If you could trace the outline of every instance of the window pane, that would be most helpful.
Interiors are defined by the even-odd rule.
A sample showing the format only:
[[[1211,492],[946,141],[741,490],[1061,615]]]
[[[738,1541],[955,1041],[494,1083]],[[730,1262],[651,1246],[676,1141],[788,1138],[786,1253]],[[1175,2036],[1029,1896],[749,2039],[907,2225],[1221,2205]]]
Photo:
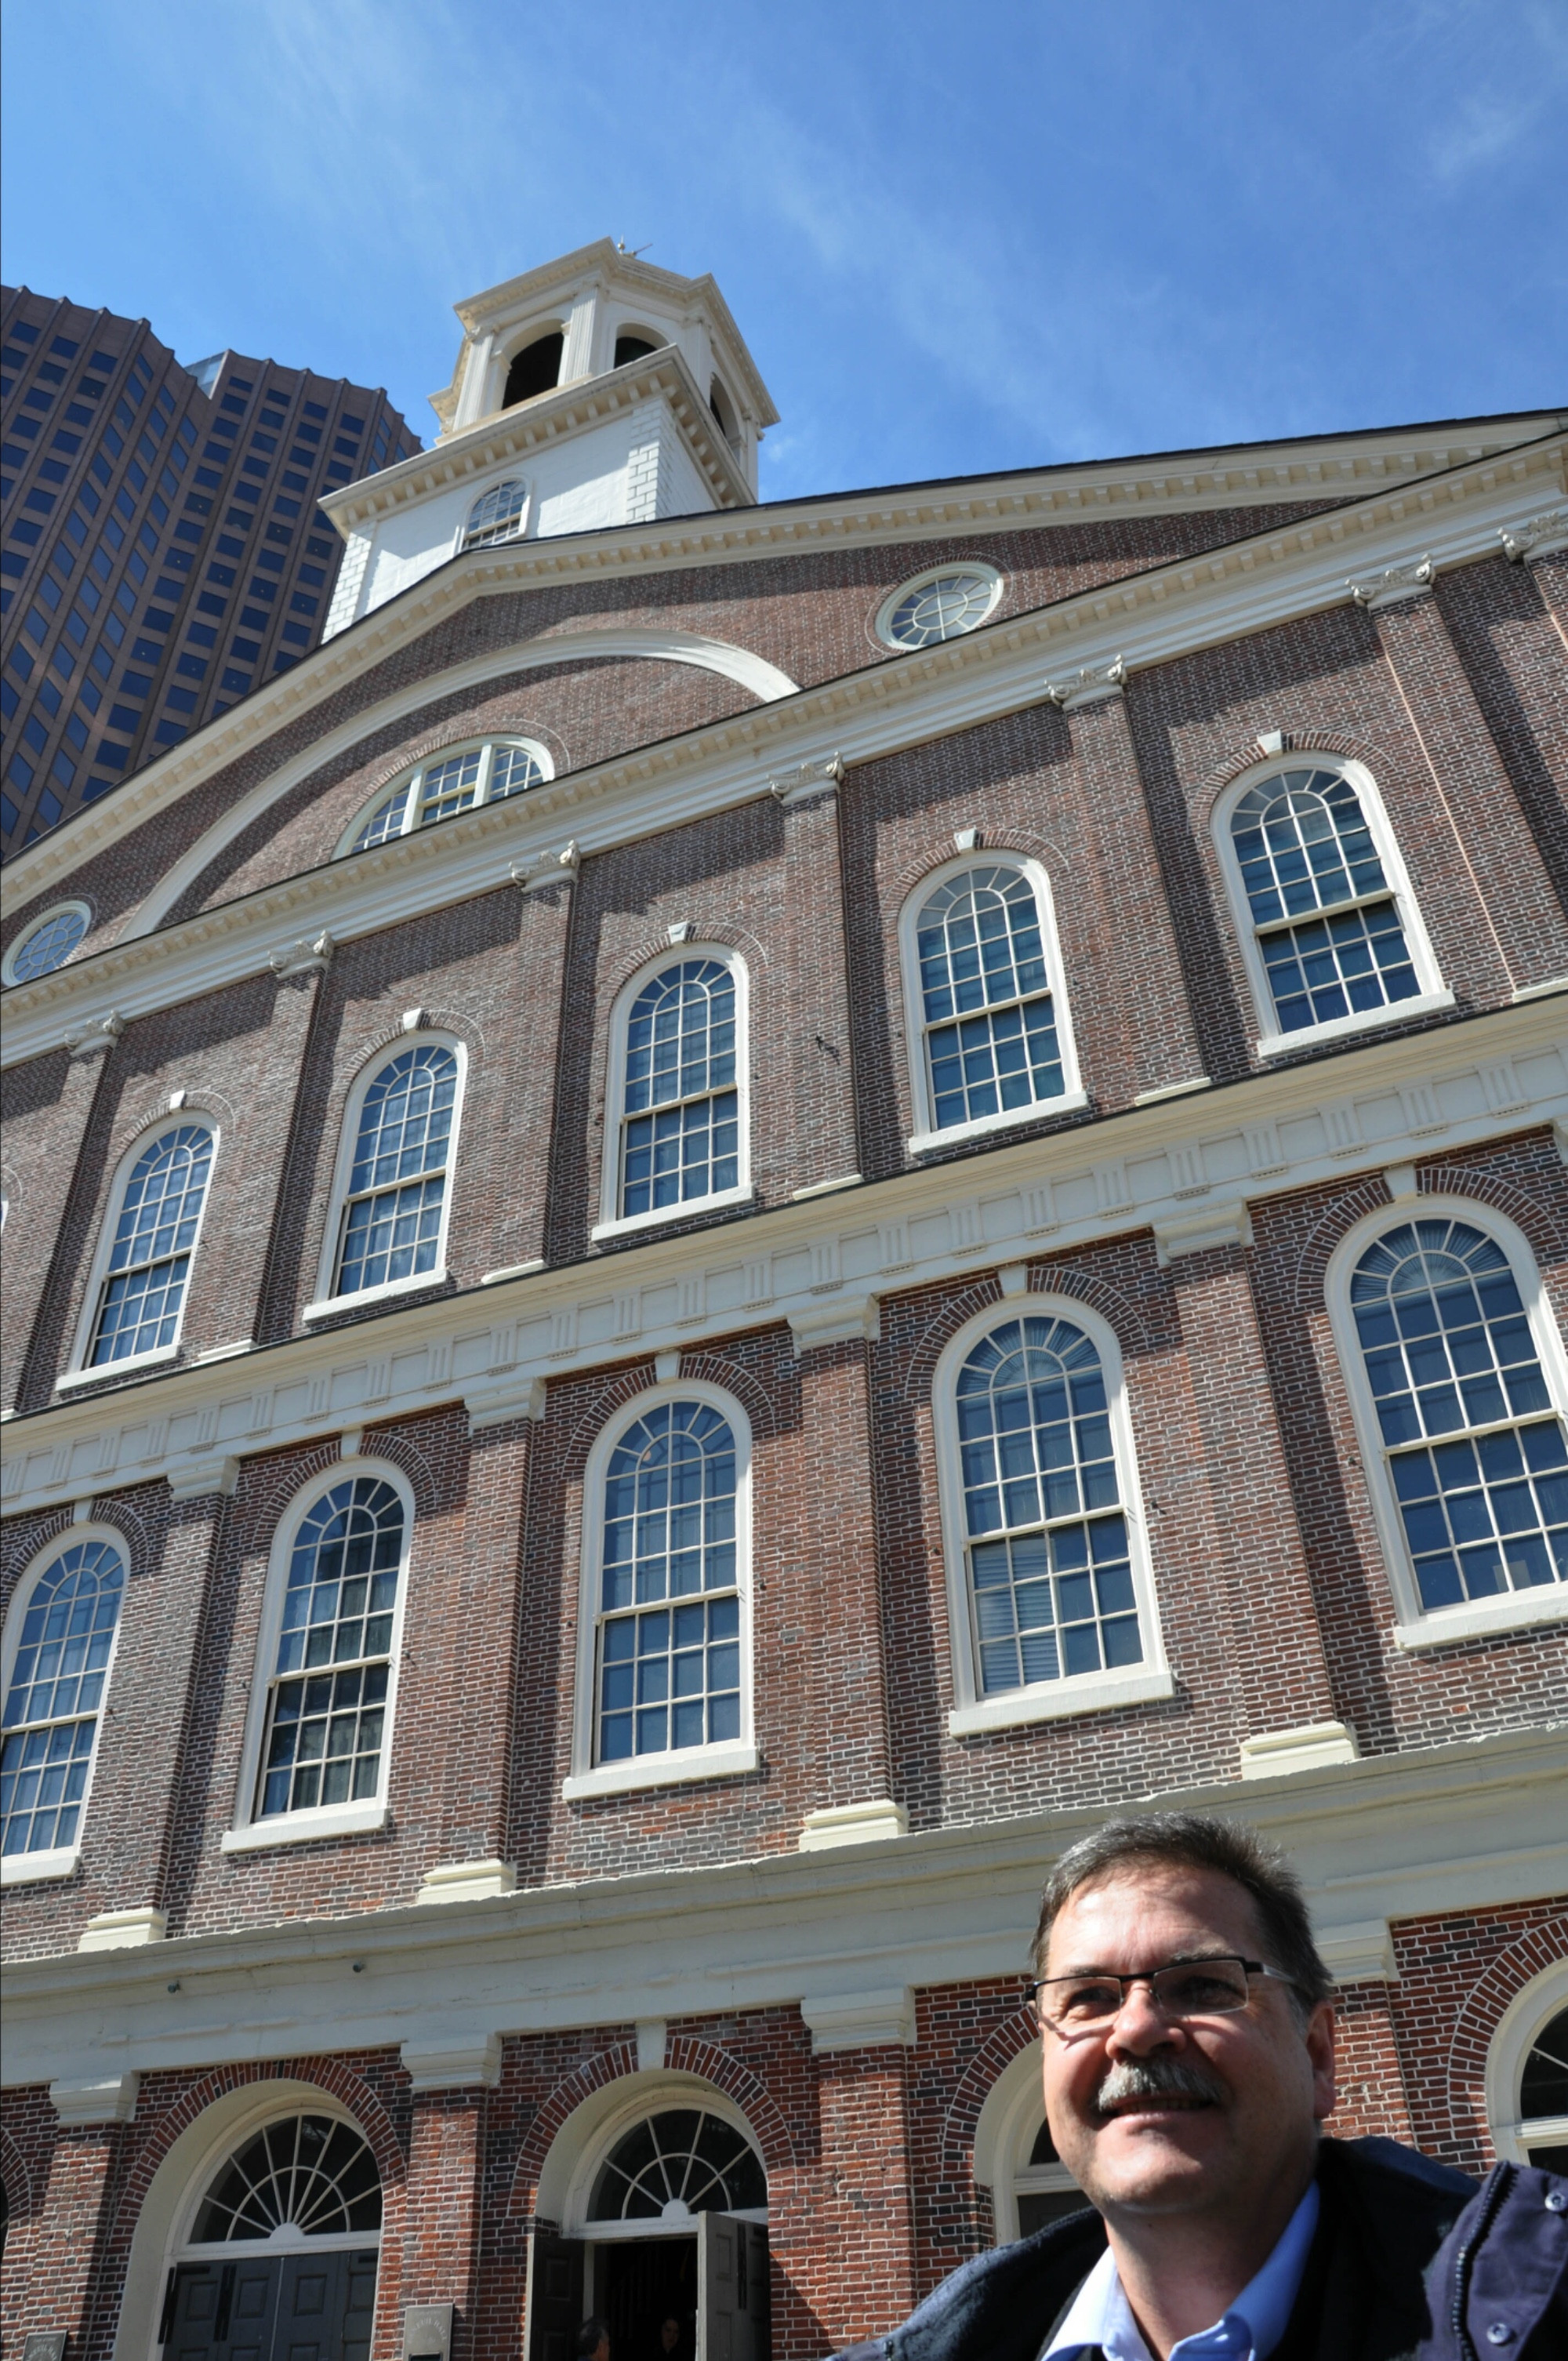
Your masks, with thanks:
[[[184,1126],[158,1140],[137,1160],[127,1181],[109,1258],[108,1271],[89,1358],[93,1367],[165,1345],[174,1339],[212,1161],[213,1136],[203,1126]]]
[[[1259,939],[1281,1032],[1289,1032],[1417,996],[1420,986],[1394,904],[1390,900],[1263,934]]]
[[[356,833],[350,850],[358,851],[377,845],[401,832],[411,787],[406,783],[376,808]]]
[[[400,1053],[379,1071],[366,1093],[350,1180],[336,1291],[345,1294],[435,1268],[457,1073],[455,1053],[441,1045],[426,1044]]]
[[[888,636],[901,647],[917,649],[971,631],[984,621],[997,596],[997,585],[991,577],[971,571],[955,570],[939,575],[908,592],[896,605],[886,625]]]
[[[739,1147],[735,984],[731,971],[719,961],[681,961],[651,981],[637,996],[629,1019],[622,1159],[621,1213],[629,1215],[708,1196],[739,1184]]]
[[[740,1733],[740,1628],[736,1553],[736,1455],[732,1432],[719,1413],[705,1403],[662,1404],[638,1420],[614,1449],[606,1480],[598,1694],[598,1761],[612,1761],[737,1738]]]
[[[1062,1093],[1064,1084],[1036,901],[1028,879],[1016,869],[995,865],[969,871],[935,892],[919,915],[917,941],[935,1128],[1027,1106]]]
[[[1232,821],[1232,835],[1255,924],[1324,909],[1379,891],[1387,883],[1354,787],[1343,775],[1319,766],[1292,770],[1253,788],[1239,802]]]
[[[290,1560],[257,1806],[258,1817],[373,1795],[378,1786],[391,1634],[404,1535],[403,1509],[396,1492],[382,1479],[364,1477],[335,1486],[306,1514]]]
[[[13,979],[18,984],[54,971],[67,961],[86,934],[88,924],[87,913],[77,909],[65,909],[53,914],[27,936],[18,949],[12,963]]]
[[[526,485],[521,480],[507,480],[493,487],[476,500],[470,509],[462,544],[465,549],[510,540],[521,533],[526,500]]]
[[[96,1539],[65,1548],[39,1577],[29,1594],[5,1702],[3,1759],[0,1763],[0,1846],[6,1855],[49,1850],[74,1843],[97,1731],[97,1718],[125,1584],[125,1564],[110,1543]]]

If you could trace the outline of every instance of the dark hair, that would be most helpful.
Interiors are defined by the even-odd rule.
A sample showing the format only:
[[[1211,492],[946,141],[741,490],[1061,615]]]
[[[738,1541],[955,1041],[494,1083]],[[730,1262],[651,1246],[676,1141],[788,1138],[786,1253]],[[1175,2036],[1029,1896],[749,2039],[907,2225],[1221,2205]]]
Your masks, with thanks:
[[[1069,1849],[1046,1883],[1032,1954],[1036,1975],[1041,1972],[1054,1920],[1074,1893],[1128,1866],[1143,1862],[1170,1863],[1218,1872],[1242,1887],[1253,1905],[1267,1964],[1289,1977],[1304,2015],[1333,1994],[1333,1981],[1317,1949],[1299,1879],[1283,1854],[1245,1825],[1189,1812],[1121,1817]]]
[[[608,2335],[608,2322],[597,2315],[591,2315],[583,2321],[576,2334],[576,2352],[580,2361],[591,2361],[591,2357],[598,2350],[599,2345]]]

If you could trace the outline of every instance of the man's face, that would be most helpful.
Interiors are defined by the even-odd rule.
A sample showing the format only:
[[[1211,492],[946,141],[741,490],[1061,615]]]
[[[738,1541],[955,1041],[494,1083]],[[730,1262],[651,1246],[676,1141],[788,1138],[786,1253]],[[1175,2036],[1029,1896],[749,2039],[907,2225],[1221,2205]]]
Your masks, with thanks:
[[[1155,2008],[1147,1985],[1135,1985],[1110,2027],[1067,2039],[1047,2028],[1042,2037],[1047,2117],[1059,2156],[1091,2202],[1104,2213],[1157,2215],[1244,2204],[1267,2208],[1286,2182],[1307,2183],[1315,2146],[1315,2125],[1335,2103],[1332,2009],[1321,2004],[1303,2032],[1290,1992],[1281,1982],[1254,1976],[1245,2010],[1204,2019],[1168,2020]],[[1140,1862],[1075,1892],[1052,1926],[1045,1975],[1094,1970],[1131,1975],[1185,1957],[1226,1952],[1255,1960],[1266,1957],[1250,1898],[1234,1882],[1213,1871]],[[1181,2095],[1138,2092],[1138,2068],[1146,2062],[1155,2074],[1172,2064],[1193,2087]]]
[[[667,2353],[674,2351],[679,2342],[680,2333],[678,2323],[673,2319],[666,2319],[661,2327],[661,2340],[663,2350]]]

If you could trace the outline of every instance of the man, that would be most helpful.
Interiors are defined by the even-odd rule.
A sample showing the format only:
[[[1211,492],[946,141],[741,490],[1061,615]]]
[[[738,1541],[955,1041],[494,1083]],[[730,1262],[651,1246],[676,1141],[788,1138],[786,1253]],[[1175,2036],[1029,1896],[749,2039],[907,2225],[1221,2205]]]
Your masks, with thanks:
[[[610,2361],[611,2346],[607,2323],[598,2316],[591,2315],[583,2321],[576,2334],[576,2346],[578,2361]]]
[[[861,2361],[1469,2361],[1496,2352],[1510,2361],[1562,2361],[1568,2349],[1568,2183],[1530,2169],[1499,2166],[1479,2198],[1473,2181],[1388,2140],[1333,2141],[1319,2132],[1335,2104],[1335,2023],[1327,1974],[1295,1874],[1246,1828],[1190,1814],[1120,1819],[1069,1851],[1046,1887],[1034,1951],[1047,2117],[1058,2152],[1093,2207],[965,2266],[884,2341],[854,2349]]]

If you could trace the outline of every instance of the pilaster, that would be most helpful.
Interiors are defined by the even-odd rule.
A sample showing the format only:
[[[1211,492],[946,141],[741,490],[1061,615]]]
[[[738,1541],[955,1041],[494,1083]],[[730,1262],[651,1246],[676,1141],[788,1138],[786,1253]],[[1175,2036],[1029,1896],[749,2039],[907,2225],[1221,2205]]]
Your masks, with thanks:
[[[916,2300],[913,2167],[909,2097],[912,2050],[899,2038],[860,2047],[834,2047],[817,2055],[821,2186],[813,2236],[810,2285],[801,2287],[835,2344],[842,2346],[884,2334],[907,2316]],[[798,2260],[791,2274],[801,2284]]]
[[[859,1178],[838,789],[843,768],[836,756],[772,780],[772,791],[782,806],[786,863],[785,894],[793,1004],[785,1017],[793,1065],[792,1174],[796,1193]]]
[[[515,876],[520,893],[516,963],[515,1028],[510,1044],[510,1070],[498,1093],[498,1162],[503,1180],[493,1207],[499,1271],[528,1266],[544,1256],[550,1152],[554,1132],[568,934],[577,869],[575,845]]]
[[[0,1402],[6,1412],[20,1406],[24,1373],[43,1306],[53,1282],[63,1220],[89,1126],[112,1043],[105,1038],[95,1054],[77,1054],[64,1049],[6,1074],[5,1157],[7,1196],[5,1289],[0,1293]]]
[[[449,2361],[467,2361],[474,2351],[482,2253],[483,2157],[487,2084],[494,2081],[500,2045],[493,2041],[494,2060],[488,2058],[474,2079],[425,2084],[419,2070],[420,2055],[405,2043],[403,2061],[415,2069],[405,2202],[400,2295],[404,2306],[451,2308]],[[435,2070],[448,2070],[444,2055]]]
[[[64,2336],[67,2355],[84,2351],[93,2324],[92,2312],[112,2215],[123,2125],[135,2107],[136,2077],[128,2076],[99,2087],[53,2085],[50,2093],[60,2122],[25,2279],[7,2271],[4,2319],[7,2350],[21,2353],[24,2339],[37,2335]]]

